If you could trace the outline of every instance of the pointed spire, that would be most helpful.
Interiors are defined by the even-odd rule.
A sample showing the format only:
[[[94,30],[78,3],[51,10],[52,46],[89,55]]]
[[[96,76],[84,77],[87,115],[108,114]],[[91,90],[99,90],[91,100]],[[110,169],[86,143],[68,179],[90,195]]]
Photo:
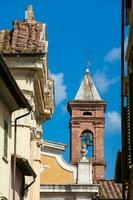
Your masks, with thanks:
[[[91,101],[96,100],[101,100],[101,98],[91,78],[90,73],[88,68],[87,67],[86,72],[84,78],[82,81],[78,91],[76,95],[75,100]]]

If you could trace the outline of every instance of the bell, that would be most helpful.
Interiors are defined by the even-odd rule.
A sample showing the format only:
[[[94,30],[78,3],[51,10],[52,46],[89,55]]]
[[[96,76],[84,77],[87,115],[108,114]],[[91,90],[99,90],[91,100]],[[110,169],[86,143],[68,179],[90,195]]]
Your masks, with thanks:
[[[92,146],[92,136],[91,135],[87,135],[85,139],[85,142],[86,146]]]

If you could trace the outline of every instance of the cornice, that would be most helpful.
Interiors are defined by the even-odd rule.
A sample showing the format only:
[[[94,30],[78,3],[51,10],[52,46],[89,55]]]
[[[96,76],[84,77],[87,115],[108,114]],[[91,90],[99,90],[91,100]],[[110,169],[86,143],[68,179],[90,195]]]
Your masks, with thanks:
[[[104,107],[102,106],[94,106],[90,105],[93,107],[87,107],[82,105],[80,106],[72,106],[72,110],[81,110],[85,111],[83,110],[88,111],[92,111],[101,110],[99,111],[103,110],[104,112]]]
[[[106,166],[106,161],[104,160],[100,160],[94,159],[94,157],[90,158],[87,159],[90,161],[91,161],[93,166],[97,165]]]
[[[101,124],[103,129],[104,123],[105,122],[98,122],[100,121],[94,122],[94,121],[90,123],[96,127],[97,127],[101,128]],[[77,124],[73,122],[69,125],[71,125],[71,127],[77,127],[75,128],[80,127],[80,124]]]
[[[105,118],[103,117],[86,117],[82,116],[84,117],[71,117],[71,121],[91,121],[89,122],[96,121],[105,121]]]
[[[103,160],[94,160],[93,162],[93,166],[98,165],[102,166],[106,166],[106,162]]]
[[[52,149],[61,150],[59,151],[64,151],[66,147],[66,144],[59,143],[51,141],[50,141],[44,140],[46,141],[43,141],[42,153],[45,149],[45,147],[47,147]],[[43,150],[43,148],[44,148],[44,149]]]
[[[70,112],[72,110],[80,110],[85,111],[83,110],[88,111],[97,111],[95,110],[105,111],[106,106],[106,102],[104,101],[84,101],[72,100],[74,101],[69,101],[68,104],[68,111]]]
[[[100,105],[105,104],[106,104],[106,101],[100,100],[87,101],[79,100],[70,100],[68,103],[72,105],[85,104],[92,104],[90,105],[95,104],[100,104],[98,105],[102,104]]]
[[[31,126],[30,126],[23,124],[17,124],[17,127],[27,128],[31,129]],[[15,125],[13,124],[10,126],[15,127]]]

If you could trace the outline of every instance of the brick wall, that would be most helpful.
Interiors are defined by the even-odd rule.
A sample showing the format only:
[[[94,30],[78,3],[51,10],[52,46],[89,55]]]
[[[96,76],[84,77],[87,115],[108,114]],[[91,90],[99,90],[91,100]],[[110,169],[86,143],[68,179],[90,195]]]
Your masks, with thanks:
[[[70,129],[71,147],[70,154],[71,162],[73,163],[77,163],[80,161],[81,157],[81,147],[82,145],[80,136],[82,135],[83,131],[87,130],[91,130],[93,134],[93,157],[88,159],[91,159],[93,164],[93,178],[97,180],[99,179],[103,179],[104,177],[105,166],[104,155],[104,116],[105,102],[101,103],[95,101],[90,103],[91,102],[81,102],[74,100],[76,101],[70,101],[68,104],[68,109],[70,113]],[[85,112],[91,112],[91,115],[84,115],[84,111]]]

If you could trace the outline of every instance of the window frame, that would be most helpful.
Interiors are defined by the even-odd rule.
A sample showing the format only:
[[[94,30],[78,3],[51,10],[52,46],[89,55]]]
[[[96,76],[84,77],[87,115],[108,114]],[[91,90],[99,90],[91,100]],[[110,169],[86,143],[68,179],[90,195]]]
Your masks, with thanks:
[[[5,118],[4,120],[3,123],[4,127],[3,125],[4,133],[4,143],[3,152],[3,156],[6,160],[8,157],[8,134],[9,136],[8,132],[9,134],[8,122]]]

